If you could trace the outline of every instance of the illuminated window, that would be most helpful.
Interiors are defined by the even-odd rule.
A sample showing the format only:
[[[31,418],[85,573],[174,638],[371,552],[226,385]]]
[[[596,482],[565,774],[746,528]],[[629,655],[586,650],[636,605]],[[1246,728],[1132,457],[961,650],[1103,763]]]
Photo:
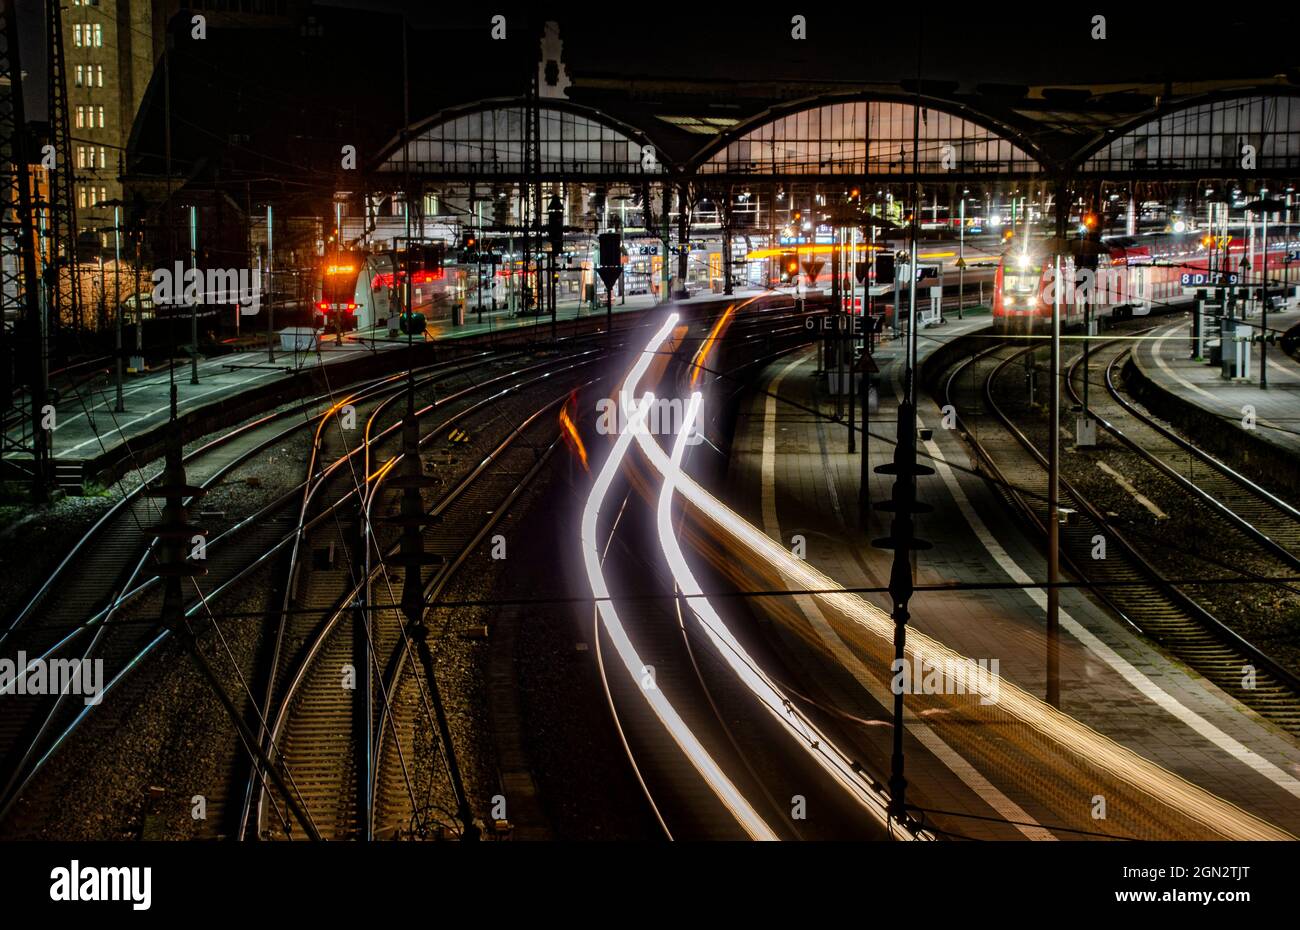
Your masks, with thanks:
[[[93,32],[93,42],[91,44],[95,47],[102,47],[102,25],[97,23],[92,26]]]
[[[728,143],[701,166],[702,172],[724,174],[910,174],[914,159],[921,174],[994,174],[1038,172],[1038,162],[1022,148],[988,128],[952,114],[930,108],[922,108],[917,147],[913,146],[914,105],[906,103],[883,101],[860,101],[829,104],[793,112],[759,125]]]
[[[99,146],[99,166],[101,169],[106,168],[106,150],[104,146]]]
[[[74,77],[75,86],[79,87],[84,86],[84,77],[85,69],[83,65],[78,64],[75,68],[75,79]]]
[[[75,47],[82,47],[83,43],[82,38],[82,24],[74,24],[74,43]]]
[[[86,124],[86,107],[83,105],[77,105],[75,112],[75,124],[77,128],[85,128]]]
[[[1294,170],[1300,166],[1300,99],[1286,96],[1254,96],[1214,101],[1178,110],[1155,118],[1115,138],[1085,160],[1080,167],[1085,172],[1146,171],[1242,171],[1247,155],[1253,156],[1255,170]]]
[[[102,65],[95,65],[95,86],[102,87],[103,85],[103,78],[104,70]]]
[[[400,149],[394,152],[380,168],[385,171],[402,171],[408,156],[411,170],[419,172],[494,175],[523,172],[525,112],[522,106],[505,106],[461,114],[426,129],[407,143],[405,156]],[[584,114],[543,106],[539,115],[539,150],[542,173],[658,174],[664,171],[657,158],[643,158],[641,143],[620,130]]]
[[[104,128],[105,124],[104,111],[105,109],[103,105],[97,105],[95,108],[96,111],[97,123],[98,128]]]

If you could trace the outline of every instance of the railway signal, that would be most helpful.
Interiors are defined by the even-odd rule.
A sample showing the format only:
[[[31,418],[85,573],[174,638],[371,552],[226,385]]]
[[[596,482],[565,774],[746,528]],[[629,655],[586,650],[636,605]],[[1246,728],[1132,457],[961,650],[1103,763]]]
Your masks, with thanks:
[[[606,287],[607,295],[607,334],[612,333],[612,289],[623,273],[621,235],[615,232],[607,232],[599,235],[598,240],[599,263],[597,269],[598,273]]]
[[[781,253],[780,260],[780,265],[782,280],[786,283],[791,283],[797,278],[799,271],[799,264],[796,252],[791,251]]]

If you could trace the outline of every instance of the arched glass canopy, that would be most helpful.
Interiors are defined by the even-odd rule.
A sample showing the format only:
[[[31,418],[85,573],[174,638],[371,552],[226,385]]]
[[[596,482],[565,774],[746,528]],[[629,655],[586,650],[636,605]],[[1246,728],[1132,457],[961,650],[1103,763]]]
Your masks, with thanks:
[[[911,103],[891,101],[851,101],[824,104],[787,113],[765,122],[728,141],[706,157],[699,166],[700,174],[798,176],[821,175],[911,175],[913,171],[913,136],[916,107]],[[1040,164],[1021,147],[991,129],[955,114],[922,106],[919,126],[918,173],[933,175],[1037,174]]]
[[[379,171],[399,173],[409,171],[415,175],[461,176],[521,176],[525,170],[526,108],[522,101],[498,106],[484,106],[432,120],[404,144],[395,143],[379,166]],[[542,104],[538,122],[540,173],[547,176],[638,176],[655,177],[664,171],[653,148],[623,129],[578,110]]]
[[[1283,171],[1300,169],[1300,97],[1257,95],[1211,101],[1175,110],[1145,122],[1101,146],[1081,162],[1079,172],[1113,175],[1148,172],[1188,172],[1240,174],[1244,171]]]

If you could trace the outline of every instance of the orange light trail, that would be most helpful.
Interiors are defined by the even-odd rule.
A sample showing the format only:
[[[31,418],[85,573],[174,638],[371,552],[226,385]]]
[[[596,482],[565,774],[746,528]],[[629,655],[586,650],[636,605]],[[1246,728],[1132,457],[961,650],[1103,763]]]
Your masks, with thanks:
[[[587,451],[572,417],[569,412],[570,404],[576,404],[576,392],[571,394],[568,402],[560,408],[559,421],[565,439],[577,454],[584,470],[589,470]]]
[[[786,247],[759,249],[747,253],[746,258],[750,260],[769,258],[779,258],[782,254],[793,252],[805,255],[827,253],[834,251],[848,252],[881,251],[883,246],[861,243],[856,245],[847,245],[836,246],[829,244],[802,245]]]

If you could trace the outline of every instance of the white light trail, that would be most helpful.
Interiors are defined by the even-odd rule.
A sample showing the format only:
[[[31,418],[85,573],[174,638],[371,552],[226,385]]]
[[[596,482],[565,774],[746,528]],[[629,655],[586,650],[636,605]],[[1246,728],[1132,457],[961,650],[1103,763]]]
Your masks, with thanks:
[[[1048,705],[1003,678],[995,684],[989,671],[979,666],[974,670],[977,693],[987,694],[1000,687],[999,708],[1065,751],[1150,798],[1153,802],[1197,822],[1218,835],[1232,839],[1294,839],[1286,832],[1145,758]],[[689,503],[736,542],[783,575],[794,589],[832,592],[813,595],[881,641],[892,642],[893,622],[886,613],[845,590],[842,586],[804,561],[800,561],[674,466],[664,449],[643,429],[636,430],[636,438],[647,459],[666,481],[669,475]],[[908,631],[908,657],[919,656],[926,667],[945,667],[944,662],[963,660],[958,652],[912,628]],[[645,371],[625,384],[622,396],[625,410],[630,409],[628,386],[635,387]]]
[[[626,424],[595,480],[583,513],[581,534],[584,563],[601,620],[619,657],[634,680],[640,680],[645,668],[618,615],[605,580],[600,560],[597,533],[601,506],[636,433],[654,402],[653,393],[647,393],[625,419]],[[731,781],[678,714],[660,689],[642,686],[641,692],[654,713],[710,788],[751,838],[759,840],[777,840],[777,836]],[[632,369],[625,384],[637,385],[649,367],[657,349],[667,337],[679,317],[671,313],[664,325],[651,340]]]
[[[702,393],[694,391],[674,445],[669,468],[665,472],[657,510],[657,523],[661,546],[677,585],[721,656],[741,681],[811,757],[883,826],[888,828],[887,797],[871,790],[853,768],[851,760],[809,721],[797,712],[789,700],[756,665],[722,620],[703,592],[687,563],[672,527],[672,503],[687,439],[702,404]],[[646,431],[641,423],[635,427],[638,437]]]

